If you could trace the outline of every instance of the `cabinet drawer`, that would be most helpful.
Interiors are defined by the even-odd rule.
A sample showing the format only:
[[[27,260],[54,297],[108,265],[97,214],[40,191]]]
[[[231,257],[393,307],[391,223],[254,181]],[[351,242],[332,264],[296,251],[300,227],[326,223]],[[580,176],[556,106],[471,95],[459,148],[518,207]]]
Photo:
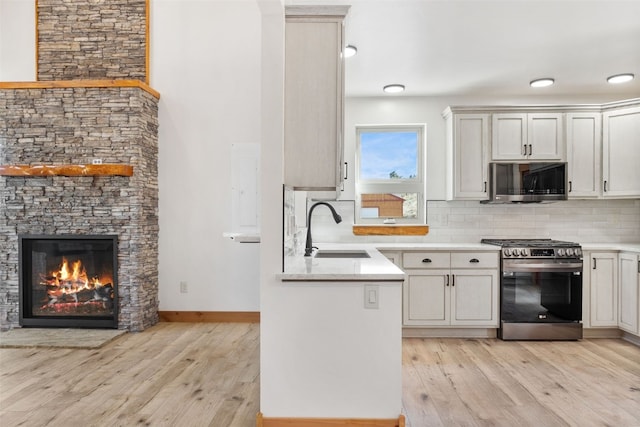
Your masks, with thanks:
[[[451,269],[462,268],[498,268],[498,252],[451,252]]]
[[[403,268],[418,268],[422,269],[426,268],[449,269],[450,265],[450,252],[405,252],[403,255]]]

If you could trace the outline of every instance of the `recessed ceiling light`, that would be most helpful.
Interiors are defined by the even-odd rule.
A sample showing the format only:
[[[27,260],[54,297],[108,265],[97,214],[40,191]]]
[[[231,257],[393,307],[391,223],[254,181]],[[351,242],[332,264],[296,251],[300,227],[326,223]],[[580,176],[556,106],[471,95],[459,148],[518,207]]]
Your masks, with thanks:
[[[554,79],[550,78],[540,78],[542,79],[537,79],[530,82],[530,86],[533,87],[537,88],[542,87],[546,87],[551,85],[554,84]]]
[[[634,74],[628,73],[623,73],[625,74],[620,74],[611,76],[607,78],[607,82],[610,83],[614,84],[623,83],[633,80],[634,76]]]
[[[383,91],[387,93],[397,93],[402,92],[405,90],[405,86],[400,84],[391,84],[383,87]]]
[[[354,56],[357,52],[357,50],[356,46],[351,45],[347,45],[344,50],[344,57],[347,58]]]

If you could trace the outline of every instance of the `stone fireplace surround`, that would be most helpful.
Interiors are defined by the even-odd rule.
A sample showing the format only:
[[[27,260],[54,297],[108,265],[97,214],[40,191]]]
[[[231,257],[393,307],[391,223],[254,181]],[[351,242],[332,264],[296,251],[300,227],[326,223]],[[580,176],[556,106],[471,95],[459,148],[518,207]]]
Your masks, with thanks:
[[[114,234],[118,235],[119,329],[141,331],[158,322],[158,265],[157,96],[143,84],[133,87],[116,83],[111,87],[82,87],[77,81],[70,87],[39,87],[27,84],[18,88],[8,88],[0,82],[0,166],[21,165],[72,165],[91,164],[94,159],[101,159],[105,163],[133,165],[133,176],[0,176],[0,320],[0,329],[18,327],[18,272],[18,234]]]
[[[0,330],[19,326],[18,234],[63,235],[114,234],[118,236],[118,273],[119,305],[118,328],[139,332],[158,322],[158,224],[157,123],[159,94],[148,86],[149,48],[149,0],[33,0],[36,8],[37,82],[0,83],[0,170],[20,166],[17,170],[31,176],[11,176],[15,170],[0,175]],[[103,173],[109,166],[94,174],[90,166],[95,159],[133,173]],[[67,170],[80,171],[76,176],[68,176]],[[39,166],[62,166],[44,169]]]

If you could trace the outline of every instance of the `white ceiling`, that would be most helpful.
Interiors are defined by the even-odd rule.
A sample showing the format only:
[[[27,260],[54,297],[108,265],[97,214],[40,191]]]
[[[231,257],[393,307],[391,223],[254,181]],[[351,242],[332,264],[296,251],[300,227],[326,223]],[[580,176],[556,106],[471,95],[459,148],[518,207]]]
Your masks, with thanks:
[[[346,61],[346,96],[382,96],[382,86],[392,83],[405,84],[406,90],[401,96],[521,96],[536,95],[565,96],[569,95],[616,96],[622,99],[640,97],[640,0],[350,0],[290,0],[287,4],[351,5],[346,24],[346,44],[356,45],[359,53]],[[624,72],[634,73],[637,77],[630,83],[616,85],[606,84],[605,77]],[[534,89],[529,86],[529,81],[542,77],[553,77],[557,82],[551,87]]]

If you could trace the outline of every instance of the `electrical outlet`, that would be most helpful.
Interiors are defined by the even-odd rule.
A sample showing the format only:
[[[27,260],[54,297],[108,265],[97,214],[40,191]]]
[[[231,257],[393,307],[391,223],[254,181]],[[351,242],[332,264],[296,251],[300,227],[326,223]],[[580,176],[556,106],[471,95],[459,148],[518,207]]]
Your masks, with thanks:
[[[181,281],[180,284],[180,292],[183,293],[188,293],[188,285],[186,281]]]
[[[364,285],[364,308],[369,309],[379,309],[379,285]]]
[[[100,165],[104,162],[101,161],[103,160],[99,158],[95,158],[92,160],[92,164],[95,165]]]

